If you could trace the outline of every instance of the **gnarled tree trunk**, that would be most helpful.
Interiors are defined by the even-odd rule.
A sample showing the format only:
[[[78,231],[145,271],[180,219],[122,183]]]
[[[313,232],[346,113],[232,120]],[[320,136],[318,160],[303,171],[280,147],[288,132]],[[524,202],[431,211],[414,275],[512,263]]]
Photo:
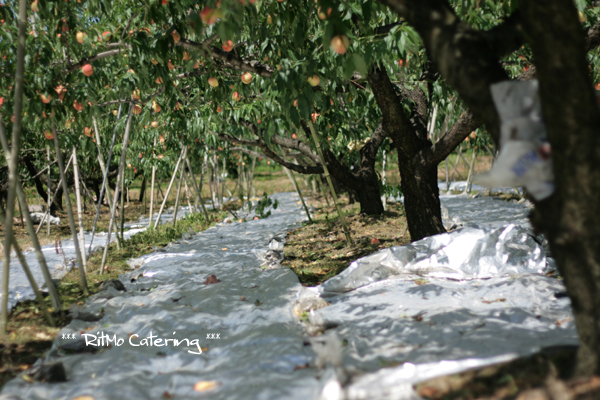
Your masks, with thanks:
[[[398,153],[399,170],[409,233],[412,241],[420,240],[425,237],[445,232],[441,217],[441,211],[437,181],[437,164],[429,165],[422,162],[421,158],[417,157],[421,151],[431,148],[431,142],[427,139],[426,126],[421,119],[426,114],[426,105],[417,103],[417,106],[425,109],[415,110],[411,119],[405,115],[400,97],[396,93],[393,85],[384,69],[375,68],[369,73],[368,81],[383,115],[383,128],[391,138]],[[421,118],[417,115],[417,111],[420,111]]]

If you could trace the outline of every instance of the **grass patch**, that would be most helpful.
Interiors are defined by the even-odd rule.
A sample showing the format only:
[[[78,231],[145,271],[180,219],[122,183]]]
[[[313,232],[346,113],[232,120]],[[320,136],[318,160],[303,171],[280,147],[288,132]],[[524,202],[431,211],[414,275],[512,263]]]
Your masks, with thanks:
[[[63,312],[53,310],[49,298],[46,298],[46,304],[56,323],[56,327],[49,326],[42,314],[36,301],[26,301],[17,304],[9,316],[8,327],[8,335],[0,338],[0,388],[9,380],[28,368],[51,347],[53,341],[61,329],[72,320]],[[144,231],[123,242],[119,251],[114,243],[109,248],[104,275],[99,274],[102,255],[101,249],[93,253],[87,263],[87,279],[89,294],[93,295],[99,292],[101,283],[110,279],[116,279],[122,274],[132,270],[125,261],[152,252],[155,248],[164,246],[182,237],[183,233],[204,231],[227,216],[225,211],[209,212],[209,221],[206,221],[202,214],[191,214],[178,220],[174,228],[171,224],[162,225],[153,230]],[[63,309],[68,309],[72,304],[83,305],[87,299],[81,287],[78,269],[72,269],[61,281],[57,288]]]
[[[354,245],[348,245],[345,238],[344,232],[333,205],[328,206],[322,197],[312,197],[308,200],[316,210],[313,217],[313,223],[304,223],[303,227],[288,234],[283,265],[292,269],[298,276],[304,286],[315,286],[338,274],[348,267],[352,261],[384,248],[403,245],[410,243],[410,238],[406,228],[406,220],[402,203],[388,203],[387,209],[382,216],[376,217],[360,214],[359,204],[348,204],[348,196],[341,196],[340,201]],[[377,239],[380,243],[372,243],[373,239]]]

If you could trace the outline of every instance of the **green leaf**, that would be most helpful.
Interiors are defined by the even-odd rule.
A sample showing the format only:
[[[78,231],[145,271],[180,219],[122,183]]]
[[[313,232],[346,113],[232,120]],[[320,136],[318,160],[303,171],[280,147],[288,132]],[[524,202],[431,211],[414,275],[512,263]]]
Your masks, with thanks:
[[[367,75],[367,66],[364,60],[361,56],[357,54],[353,54],[353,59],[356,70],[360,73],[362,77],[366,77]]]

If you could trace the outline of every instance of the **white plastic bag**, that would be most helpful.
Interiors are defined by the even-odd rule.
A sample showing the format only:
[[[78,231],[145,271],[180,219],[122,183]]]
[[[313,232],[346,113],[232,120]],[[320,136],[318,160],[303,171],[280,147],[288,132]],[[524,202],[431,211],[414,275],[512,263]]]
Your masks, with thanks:
[[[550,145],[547,141],[546,129],[542,120],[541,105],[538,94],[538,80],[524,81],[507,81],[491,85],[492,96],[500,117],[500,152],[492,168],[489,172],[475,176],[474,182],[487,187],[512,186],[524,186],[529,193],[537,200],[542,200],[552,194],[554,190]]]

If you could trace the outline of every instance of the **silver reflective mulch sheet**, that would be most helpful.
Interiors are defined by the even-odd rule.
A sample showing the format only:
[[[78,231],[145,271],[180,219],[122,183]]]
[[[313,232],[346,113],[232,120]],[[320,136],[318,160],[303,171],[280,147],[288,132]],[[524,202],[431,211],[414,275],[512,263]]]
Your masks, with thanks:
[[[57,338],[52,349],[36,366],[61,361],[65,367],[68,383],[29,383],[19,376],[4,386],[0,399],[73,399],[83,395],[95,399],[338,399],[417,399],[411,385],[433,377],[513,359],[552,345],[576,345],[578,341],[568,299],[544,248],[544,242],[529,231],[525,218],[527,210],[518,204],[455,196],[441,198],[451,217],[459,217],[461,228],[401,247],[385,249],[356,261],[345,271],[316,288],[301,287],[295,274],[278,264],[286,231],[296,228],[305,218],[293,194],[276,195],[282,204],[269,218],[245,223],[226,224],[201,232],[134,261],[140,268],[121,277],[127,292],[110,287],[73,312],[78,316]],[[496,205],[505,210],[515,224],[495,223],[489,208]],[[477,221],[478,208],[485,220]],[[169,339],[169,346],[157,346]],[[116,340],[107,348],[107,339]],[[96,345],[84,343],[86,337]]]
[[[75,249],[72,238],[41,246],[49,271],[53,279],[62,279],[72,268],[77,267]],[[27,278],[13,249],[10,264],[8,303],[9,310],[13,308],[17,302],[28,300],[35,300],[35,296]],[[45,281],[35,253],[31,249],[24,252],[26,261],[38,286],[45,291]],[[138,222],[125,223],[124,239],[128,239],[132,236],[145,230],[148,225],[148,217],[142,217]],[[92,252],[102,250],[106,244],[107,238],[106,232],[96,232],[92,246]],[[162,224],[172,221],[173,215],[172,209],[163,213],[160,220]],[[89,256],[89,245],[92,237],[90,232],[84,232],[84,238],[86,243],[85,250]],[[190,212],[189,207],[180,207],[177,217],[181,218]],[[111,236],[111,243],[116,240],[114,232]],[[3,268],[4,261],[0,258],[0,269]],[[3,294],[0,288],[0,297]],[[156,218],[156,212],[153,217]]]

